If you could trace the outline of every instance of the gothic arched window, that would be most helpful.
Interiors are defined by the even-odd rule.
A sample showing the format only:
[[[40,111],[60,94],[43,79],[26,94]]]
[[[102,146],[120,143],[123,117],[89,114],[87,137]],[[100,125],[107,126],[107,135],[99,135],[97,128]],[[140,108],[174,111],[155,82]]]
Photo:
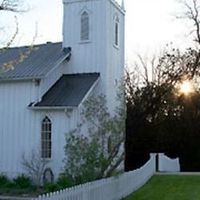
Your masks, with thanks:
[[[52,150],[52,126],[51,121],[47,116],[42,120],[41,133],[41,157],[44,158],[51,158]]]
[[[117,46],[119,46],[119,18],[117,17],[115,18],[114,31],[114,44]]]
[[[81,22],[80,37],[81,41],[89,40],[89,15],[85,10],[81,15]]]

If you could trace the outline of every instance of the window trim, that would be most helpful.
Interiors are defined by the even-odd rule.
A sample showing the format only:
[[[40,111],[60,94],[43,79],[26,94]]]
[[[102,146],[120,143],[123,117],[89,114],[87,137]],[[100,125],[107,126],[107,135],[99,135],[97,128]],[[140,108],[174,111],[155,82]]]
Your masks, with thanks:
[[[113,33],[114,31],[114,37],[113,42],[114,42],[113,46],[118,49],[119,49],[120,43],[120,21],[118,15],[115,15],[114,20],[114,28]]]
[[[47,116],[46,116],[42,119],[41,126],[41,158],[44,159],[51,159],[52,157],[52,123],[49,117]]]
[[[87,10],[83,10],[80,15],[80,32],[79,30],[80,36],[79,34],[80,43],[85,43],[90,42],[91,33],[90,32],[90,15],[88,11]],[[87,23],[86,38],[83,37],[83,30],[84,26],[83,28],[83,23]],[[87,20],[86,22],[82,21],[84,20],[84,16],[86,21]],[[86,14],[85,16],[83,15]]]

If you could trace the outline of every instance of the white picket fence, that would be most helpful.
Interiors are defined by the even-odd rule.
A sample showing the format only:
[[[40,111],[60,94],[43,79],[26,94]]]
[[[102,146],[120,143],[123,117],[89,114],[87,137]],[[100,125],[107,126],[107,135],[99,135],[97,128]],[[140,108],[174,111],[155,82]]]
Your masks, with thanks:
[[[159,163],[158,166],[159,166],[158,171],[161,172],[180,172],[180,167],[179,158],[173,159],[172,159],[168,157],[163,153],[159,153],[158,156]]]
[[[145,184],[152,176],[155,172],[155,155],[151,153],[151,157],[149,161],[142,167],[136,170],[130,172],[124,173],[118,176],[100,180],[92,182],[66,189],[56,192],[40,196],[33,200],[119,200],[127,196]]]

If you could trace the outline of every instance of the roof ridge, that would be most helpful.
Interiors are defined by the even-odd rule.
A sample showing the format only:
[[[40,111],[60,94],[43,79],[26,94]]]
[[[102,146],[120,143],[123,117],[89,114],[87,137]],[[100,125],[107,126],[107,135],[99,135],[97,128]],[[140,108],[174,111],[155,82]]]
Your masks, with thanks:
[[[11,49],[17,49],[24,48],[35,47],[44,46],[49,44],[53,44],[51,45],[56,44],[60,44],[63,42],[45,42],[47,43],[42,43],[30,45],[17,46],[5,48],[6,49],[10,50]],[[4,47],[2,48],[0,48],[0,50],[4,49]]]

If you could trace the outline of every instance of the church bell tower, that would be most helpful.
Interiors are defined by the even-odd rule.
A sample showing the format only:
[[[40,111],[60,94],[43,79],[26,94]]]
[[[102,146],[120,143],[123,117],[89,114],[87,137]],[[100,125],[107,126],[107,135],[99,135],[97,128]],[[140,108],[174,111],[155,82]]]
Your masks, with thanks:
[[[71,59],[67,66],[66,73],[91,73],[96,72],[100,73],[100,78],[101,92],[105,94],[109,103],[113,105],[114,97],[116,96],[117,84],[121,81],[124,74],[124,19],[125,15],[124,4],[124,0],[120,5],[114,0],[63,0],[64,9],[63,30],[63,47],[72,47],[72,54]]]

